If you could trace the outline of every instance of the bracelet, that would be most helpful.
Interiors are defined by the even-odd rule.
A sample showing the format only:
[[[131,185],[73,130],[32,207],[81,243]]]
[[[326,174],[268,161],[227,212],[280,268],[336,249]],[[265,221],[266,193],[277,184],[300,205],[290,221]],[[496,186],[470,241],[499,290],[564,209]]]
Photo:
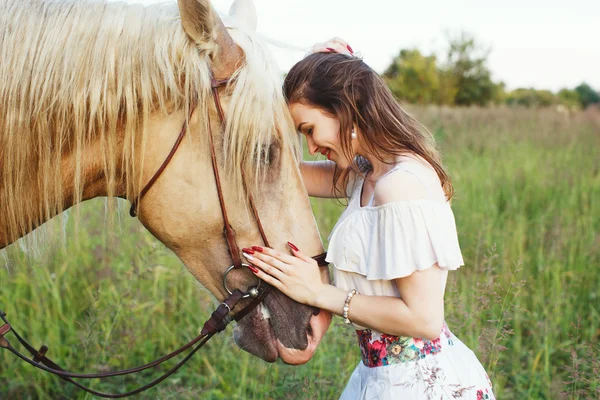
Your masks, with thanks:
[[[356,289],[352,289],[352,290],[348,292],[344,305],[343,310],[343,315],[344,321],[346,324],[350,324],[351,322],[348,317],[349,304],[354,295],[358,294],[357,290]]]

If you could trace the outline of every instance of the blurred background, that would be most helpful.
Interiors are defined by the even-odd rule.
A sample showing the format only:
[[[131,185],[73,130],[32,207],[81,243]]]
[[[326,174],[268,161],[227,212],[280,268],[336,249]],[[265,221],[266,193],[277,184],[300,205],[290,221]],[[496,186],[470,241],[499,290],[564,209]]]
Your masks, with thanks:
[[[465,266],[450,276],[446,293],[446,319],[451,330],[477,354],[490,376],[498,399],[600,399],[600,50],[597,27],[600,3],[592,1],[424,1],[409,3],[390,1],[284,1],[256,0],[259,34],[275,43],[271,48],[284,72],[314,44],[338,36],[348,41],[376,71],[382,74],[399,100],[435,137],[456,189],[453,204]],[[80,208],[84,216],[76,243],[69,218],[46,225],[46,245],[31,251],[17,243],[0,253],[0,307],[35,345],[49,344],[51,357],[73,370],[106,370],[140,365],[168,352],[195,336],[217,303],[187,272],[178,259],[127,214],[128,204],[120,203],[121,214],[113,232],[105,228],[105,199],[86,202]],[[360,358],[355,332],[336,318],[312,361],[296,368],[279,363],[267,364],[236,348],[230,329],[213,339],[180,372],[139,398],[182,399],[337,399]],[[0,352],[0,399],[52,399],[91,398],[59,380],[40,373]],[[332,200],[311,200],[324,243],[343,207]],[[92,384],[97,390],[124,391],[147,381],[149,374]],[[216,9],[224,16],[232,1],[212,1]],[[66,224],[66,240],[60,241],[60,223]]]
[[[600,3],[592,0],[575,0],[567,2],[556,0],[508,0],[500,2],[469,0],[429,0],[414,2],[387,0],[364,1],[318,0],[256,0],[259,33],[280,43],[297,47],[297,51],[271,47],[281,68],[285,71],[304,56],[302,49],[307,50],[315,43],[337,36],[343,38],[362,54],[364,61],[380,73],[396,78],[396,93],[401,99],[411,102],[453,105],[519,103],[576,105],[577,96],[571,92],[577,88],[580,102],[585,105],[598,100],[595,91],[600,90],[600,45],[597,27]],[[227,15],[232,0],[219,0],[211,2],[221,15]],[[155,0],[134,0],[146,4]]]

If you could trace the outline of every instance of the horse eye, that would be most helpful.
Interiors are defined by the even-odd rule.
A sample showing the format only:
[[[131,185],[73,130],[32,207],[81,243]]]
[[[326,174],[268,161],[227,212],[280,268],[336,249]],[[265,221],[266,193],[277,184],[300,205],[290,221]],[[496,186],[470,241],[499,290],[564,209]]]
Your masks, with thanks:
[[[279,143],[278,141],[274,141],[268,146],[267,146],[263,149],[264,153],[261,157],[262,162],[266,164],[267,165],[272,165],[276,162],[278,158],[280,153]]]

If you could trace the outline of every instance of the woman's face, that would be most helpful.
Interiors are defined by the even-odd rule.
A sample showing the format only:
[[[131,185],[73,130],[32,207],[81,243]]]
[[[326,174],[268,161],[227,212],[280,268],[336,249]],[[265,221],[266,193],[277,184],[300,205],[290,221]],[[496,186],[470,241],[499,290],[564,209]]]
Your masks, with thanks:
[[[338,120],[327,115],[320,109],[300,103],[293,103],[289,107],[293,119],[297,130],[303,134],[306,138],[309,151],[311,155],[318,153],[325,155],[329,160],[333,161],[342,168],[346,168],[350,166],[351,161],[344,154],[341,147],[340,136],[340,124]]]

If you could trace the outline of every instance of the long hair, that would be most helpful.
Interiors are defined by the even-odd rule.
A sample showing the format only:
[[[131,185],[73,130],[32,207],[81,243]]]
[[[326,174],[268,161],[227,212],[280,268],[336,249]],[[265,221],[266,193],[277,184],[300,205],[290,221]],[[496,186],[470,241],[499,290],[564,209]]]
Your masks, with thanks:
[[[393,156],[414,154],[425,159],[436,171],[448,200],[452,199],[453,189],[451,181],[441,162],[433,136],[402,108],[382,78],[359,58],[337,53],[315,53],[308,56],[293,66],[284,80],[284,94],[289,104],[300,103],[318,108],[331,117],[338,118],[340,125],[339,136],[342,150],[349,159],[353,159],[352,165],[345,171],[336,166],[334,177],[334,190],[338,193],[347,187],[351,169],[355,169],[363,175],[373,168],[365,158],[352,154],[351,133],[354,123],[358,126],[364,139],[365,150],[383,162]]]
[[[208,112],[214,105],[210,94],[211,58],[215,50],[214,42],[195,43],[184,33],[177,4],[159,4],[148,6],[92,0],[1,0],[0,5],[0,217],[4,216],[10,237],[16,238],[38,225],[27,215],[36,214],[47,220],[64,209],[64,203],[81,201],[86,182],[82,182],[82,160],[86,146],[96,142],[103,157],[99,170],[111,196],[116,192],[115,181],[125,178],[127,198],[133,198],[144,184],[141,173],[147,128],[151,113],[184,109],[187,116],[194,99],[202,112],[205,132]],[[274,137],[291,146],[298,142],[281,89],[282,77],[264,44],[233,28],[229,33],[245,53],[244,64],[236,71],[223,134],[226,169],[235,186],[241,187],[241,168],[248,170],[246,176],[256,178],[268,165],[268,148]],[[73,199],[64,199],[63,175],[70,172]],[[72,165],[63,165],[66,155]],[[186,135],[186,140],[192,140],[194,135]]]

